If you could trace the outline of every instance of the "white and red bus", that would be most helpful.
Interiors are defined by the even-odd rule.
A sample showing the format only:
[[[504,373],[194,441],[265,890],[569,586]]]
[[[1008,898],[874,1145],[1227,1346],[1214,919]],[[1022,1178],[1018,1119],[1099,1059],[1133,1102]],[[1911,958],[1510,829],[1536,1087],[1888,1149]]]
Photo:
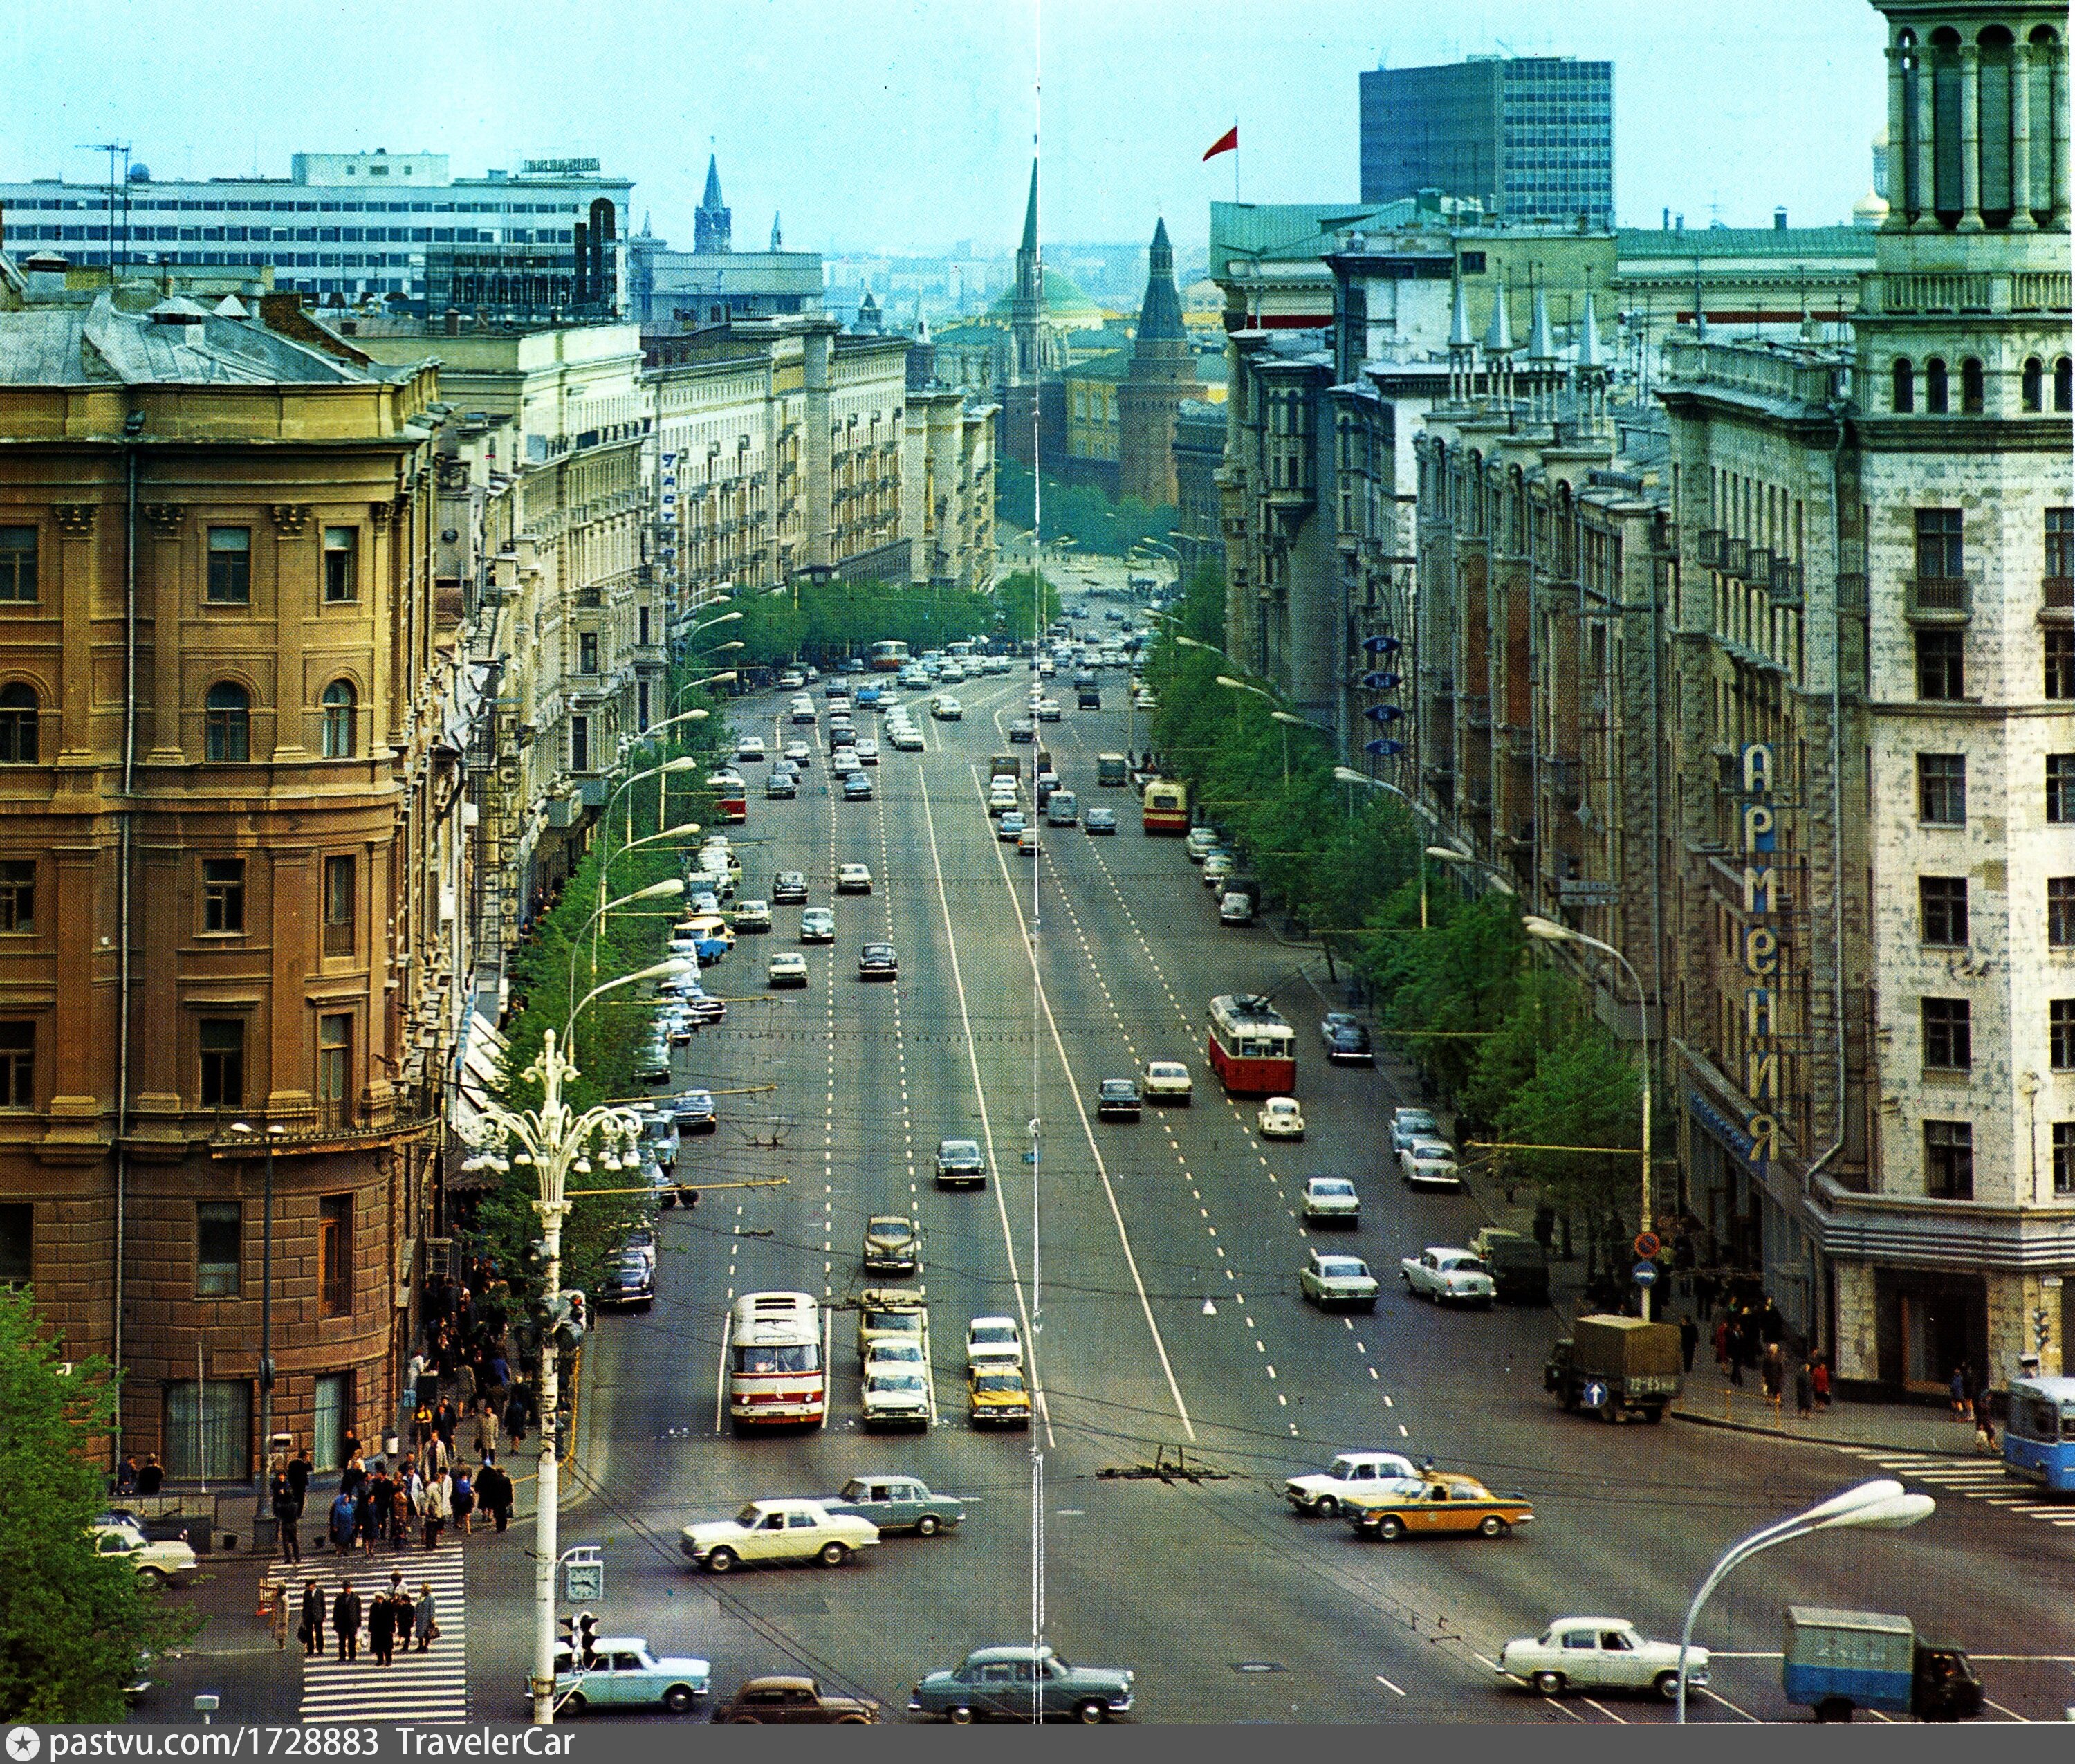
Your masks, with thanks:
[[[827,1346],[820,1305],[806,1293],[777,1291],[748,1293],[736,1300],[731,1310],[726,1345],[728,1413],[735,1431],[762,1425],[820,1426],[826,1418],[827,1398]]]
[[[725,772],[710,776],[706,786],[717,795],[716,817],[721,822],[727,824],[742,824],[747,822],[747,787],[745,780],[733,772]]]
[[[1188,787],[1182,781],[1169,779],[1154,779],[1145,785],[1141,799],[1143,832],[1149,835],[1185,836],[1189,828]]]
[[[871,671],[877,673],[897,673],[910,660],[909,646],[905,641],[886,640],[872,642],[868,652],[868,666]]]
[[[1295,1095],[1296,1065],[1294,1029],[1264,997],[1223,994],[1210,1001],[1207,1054],[1211,1066],[1229,1094]]]

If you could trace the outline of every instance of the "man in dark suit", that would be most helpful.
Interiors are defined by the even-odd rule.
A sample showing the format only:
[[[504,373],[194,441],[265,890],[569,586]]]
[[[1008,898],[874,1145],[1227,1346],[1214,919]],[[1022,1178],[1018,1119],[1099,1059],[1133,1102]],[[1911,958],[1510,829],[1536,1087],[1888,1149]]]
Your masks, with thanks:
[[[362,1617],[362,1604],[350,1579],[342,1582],[341,1591],[333,1601],[332,1619],[338,1641],[338,1660],[342,1663],[357,1658],[358,1634]]]
[[[324,1651],[324,1630],[325,1617],[325,1603],[321,1590],[313,1580],[305,1580],[302,1596],[300,1635],[304,1643],[306,1657],[321,1657]]]

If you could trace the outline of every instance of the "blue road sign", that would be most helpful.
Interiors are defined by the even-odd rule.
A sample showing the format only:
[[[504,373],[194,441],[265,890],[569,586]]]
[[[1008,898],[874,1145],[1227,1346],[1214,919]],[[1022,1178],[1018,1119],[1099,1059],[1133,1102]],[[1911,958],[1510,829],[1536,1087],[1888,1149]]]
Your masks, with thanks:
[[[1633,1277],[1636,1284],[1646,1289],[1653,1286],[1659,1278],[1659,1269],[1654,1262],[1646,1261],[1638,1262],[1633,1270]]]

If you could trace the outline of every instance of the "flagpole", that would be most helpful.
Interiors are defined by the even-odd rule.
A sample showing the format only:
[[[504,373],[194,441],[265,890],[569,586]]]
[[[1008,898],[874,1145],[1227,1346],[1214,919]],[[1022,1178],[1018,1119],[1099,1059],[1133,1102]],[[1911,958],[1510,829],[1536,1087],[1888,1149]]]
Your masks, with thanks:
[[[1240,149],[1236,140],[1233,153],[1234,187],[1234,202],[1237,206],[1240,201]],[[1238,126],[1238,118],[1236,113],[1233,126],[1236,136]]]

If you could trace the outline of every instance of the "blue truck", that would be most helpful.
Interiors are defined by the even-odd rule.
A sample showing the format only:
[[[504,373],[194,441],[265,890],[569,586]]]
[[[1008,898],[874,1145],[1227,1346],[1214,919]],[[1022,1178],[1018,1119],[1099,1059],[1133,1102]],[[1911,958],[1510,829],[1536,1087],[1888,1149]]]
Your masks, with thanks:
[[[1964,1650],[1921,1638],[1908,1617],[1796,1605],[1786,1610],[1783,1675],[1787,1700],[1813,1709],[1817,1722],[1849,1721],[1857,1708],[1912,1716],[1924,1721],[1958,1721],[1978,1714],[1982,1702],[1982,1683]]]

